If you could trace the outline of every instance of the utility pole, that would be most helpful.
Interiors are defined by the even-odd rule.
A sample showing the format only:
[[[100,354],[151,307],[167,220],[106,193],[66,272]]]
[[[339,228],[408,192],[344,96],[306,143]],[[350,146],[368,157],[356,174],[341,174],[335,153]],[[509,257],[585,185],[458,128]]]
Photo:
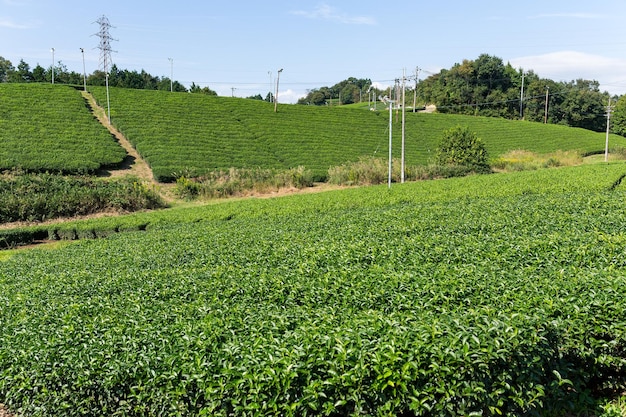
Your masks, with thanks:
[[[544,113],[543,119],[543,123],[544,125],[548,123],[548,102],[550,99],[550,87],[546,87],[546,109]]]
[[[282,67],[279,71],[278,69],[276,85],[276,93],[274,99],[274,105],[275,103],[274,110],[275,114],[277,111],[278,98],[279,84],[280,74],[282,73],[283,69]]]
[[[418,83],[420,67],[416,67],[415,70],[415,86],[414,93],[413,108],[413,112],[416,112],[416,102]]]
[[[51,76],[51,83],[54,84],[54,55],[55,49],[53,48],[51,48],[52,55],[52,59]]]
[[[402,90],[402,129],[401,152],[401,183],[405,183],[405,96],[406,74],[406,69],[403,69]]]
[[[610,118],[612,110],[611,103],[611,98],[609,95],[609,99],[607,109],[607,126],[606,131],[605,152],[605,157],[604,161],[608,163],[608,148],[609,142],[610,122]]]
[[[524,75],[524,70],[522,70],[522,89],[519,96],[519,119],[524,120]]]
[[[393,100],[389,100],[389,149],[388,172],[388,188],[391,189],[392,171],[392,128],[393,122],[392,124],[393,114]]]
[[[400,81],[399,79],[395,79],[394,93],[394,97],[396,102],[399,102],[399,98],[400,94],[399,93],[400,85]],[[398,104],[396,104],[396,123],[398,122],[399,110]]]
[[[234,97],[234,91],[238,88],[234,87],[231,87],[231,97]]]

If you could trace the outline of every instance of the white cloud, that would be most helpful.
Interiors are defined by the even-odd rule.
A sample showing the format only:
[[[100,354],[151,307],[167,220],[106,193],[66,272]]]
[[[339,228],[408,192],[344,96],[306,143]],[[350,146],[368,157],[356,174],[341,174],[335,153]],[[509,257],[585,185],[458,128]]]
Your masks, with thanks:
[[[278,96],[278,103],[284,103],[295,104],[301,97],[306,97],[307,93],[305,92],[300,92],[290,89],[283,91],[279,91]]]
[[[326,4],[322,4],[312,11],[306,11],[300,10],[291,12],[292,14],[312,19],[319,19],[339,22],[345,24],[376,25],[376,20],[373,18],[365,16],[349,16]]]
[[[515,58],[508,60],[513,67],[528,70],[532,70],[540,77],[552,79],[556,81],[569,81],[581,78],[600,82],[602,90],[606,90],[614,94],[626,94],[626,60],[613,58],[575,51],[560,51],[547,54]]]
[[[541,14],[529,17],[532,19],[553,18],[564,18],[587,19],[603,19],[608,18],[608,16],[599,14],[579,12],[577,13],[563,13]]]
[[[30,26],[16,23],[10,20],[2,18],[0,18],[0,28],[17,29],[26,29],[30,28]]]

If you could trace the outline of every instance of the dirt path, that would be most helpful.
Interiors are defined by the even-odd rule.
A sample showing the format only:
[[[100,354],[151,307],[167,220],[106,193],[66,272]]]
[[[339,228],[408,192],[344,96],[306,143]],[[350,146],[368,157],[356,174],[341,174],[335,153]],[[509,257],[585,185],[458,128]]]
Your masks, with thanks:
[[[122,147],[126,150],[127,154],[126,158],[118,169],[106,170],[107,174],[113,177],[128,175],[134,175],[150,183],[157,184],[155,180],[151,169],[147,163],[141,157],[127,138],[112,125],[109,122],[105,109],[99,106],[94,98],[90,93],[84,91],[80,93],[87,101],[94,115],[100,122],[104,126],[105,126],[118,141]]]
[[[155,180],[153,173],[149,165],[142,158],[127,138],[110,123],[105,109],[98,105],[94,97],[89,92],[81,91],[82,95],[89,105],[94,115],[103,126],[107,128],[125,150],[127,155],[121,165],[115,169],[103,170],[101,175],[109,177],[120,177],[130,175],[135,176],[153,185],[155,190],[159,193],[164,200],[169,203],[175,200],[172,189],[174,184],[162,184]]]
[[[14,417],[15,415],[10,413],[4,406],[3,404],[0,404],[0,417]]]

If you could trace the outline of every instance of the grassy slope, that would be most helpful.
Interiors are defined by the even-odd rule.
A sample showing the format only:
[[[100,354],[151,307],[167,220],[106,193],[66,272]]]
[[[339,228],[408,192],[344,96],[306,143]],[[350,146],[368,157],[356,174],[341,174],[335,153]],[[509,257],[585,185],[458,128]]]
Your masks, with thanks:
[[[3,262],[0,272],[0,377],[0,401],[30,411],[43,407],[60,415],[111,415],[197,413],[201,407],[210,415],[258,411],[262,415],[318,413],[324,408],[346,416],[357,403],[370,413],[409,414],[409,405],[425,413],[422,403],[443,414],[486,410],[516,413],[542,407],[542,392],[563,396],[543,403],[563,407],[581,391],[580,380],[614,368],[624,350],[624,313],[623,210],[624,186],[607,191],[626,171],[625,164],[596,165],[405,184],[392,187],[373,187],[273,199],[255,199],[88,221],[94,227],[117,220],[117,227],[141,221],[148,230],[64,247],[54,251],[19,254]],[[561,356],[586,363],[571,369]],[[577,386],[560,385],[556,375],[573,380]],[[623,374],[611,377],[614,384],[623,384]]]
[[[41,171],[92,172],[104,165],[118,164],[125,158],[125,152],[105,129],[93,117],[79,91],[69,86],[41,84],[22,84],[0,83],[0,170],[18,167],[30,170]]]
[[[174,172],[196,172],[233,167],[289,168],[302,165],[312,170],[319,176],[324,176],[328,168],[369,155],[387,156],[388,150],[388,113],[363,111],[341,107],[320,107],[281,105],[277,114],[273,112],[273,106],[261,101],[154,91],[112,89],[112,119],[150,163],[158,178],[167,179]],[[408,113],[406,127],[406,162],[408,166],[427,164],[433,155],[443,130],[458,125],[467,126],[483,139],[492,158],[515,148],[545,153],[561,150],[579,150],[584,153],[600,152],[604,147],[604,134],[558,126],[491,118],[435,114],[419,114]],[[394,114],[394,155],[399,156],[401,123],[396,123]],[[92,88],[94,94],[101,103],[106,98],[102,88]],[[626,139],[613,135],[610,143],[626,146]]]

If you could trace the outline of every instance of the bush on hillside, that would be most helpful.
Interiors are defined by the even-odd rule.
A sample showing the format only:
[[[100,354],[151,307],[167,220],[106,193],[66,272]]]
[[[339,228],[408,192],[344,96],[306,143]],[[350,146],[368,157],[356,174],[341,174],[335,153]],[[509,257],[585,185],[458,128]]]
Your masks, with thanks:
[[[436,164],[444,166],[463,166],[470,167],[477,172],[488,172],[489,170],[487,151],[483,142],[475,133],[470,131],[468,127],[458,126],[444,131],[443,136],[436,151]]]
[[[214,171],[202,176],[189,176],[182,174],[177,176],[175,191],[176,195],[182,198],[190,200],[200,197],[207,198],[220,198],[241,195],[252,192],[264,193],[270,191],[276,191],[282,188],[295,188],[300,189],[312,186],[314,181],[312,172],[304,167],[300,167],[284,170],[266,169],[262,168],[246,169],[231,168],[227,170]]]

